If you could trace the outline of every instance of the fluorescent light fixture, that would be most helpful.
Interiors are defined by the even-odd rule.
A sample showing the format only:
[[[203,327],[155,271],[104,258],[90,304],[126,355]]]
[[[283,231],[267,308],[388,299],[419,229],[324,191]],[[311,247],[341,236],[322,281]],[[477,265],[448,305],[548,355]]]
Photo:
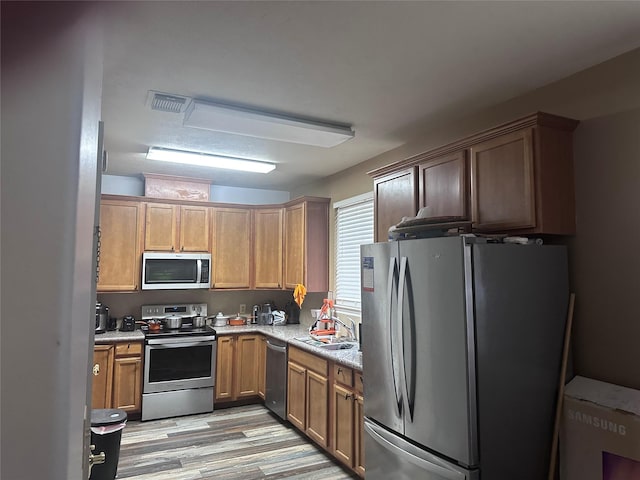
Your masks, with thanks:
[[[275,169],[276,165],[272,163],[248,159],[215,155],[197,152],[175,150],[157,147],[150,147],[147,154],[146,159],[164,161],[174,163],[187,164],[208,167],[246,171],[248,172],[267,173]]]
[[[184,126],[248,136],[308,145],[324,147],[333,147],[354,137],[354,133],[350,126],[346,125],[317,121],[276,113],[257,110],[245,107],[193,100],[185,112]]]

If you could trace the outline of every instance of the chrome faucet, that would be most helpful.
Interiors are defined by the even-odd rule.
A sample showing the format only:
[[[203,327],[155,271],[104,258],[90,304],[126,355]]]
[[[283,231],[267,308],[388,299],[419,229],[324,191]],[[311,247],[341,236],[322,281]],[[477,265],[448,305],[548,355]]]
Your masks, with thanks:
[[[355,333],[356,325],[354,321],[354,320],[347,316],[346,318],[351,322],[351,326],[349,326],[337,317],[333,316],[331,321],[333,321],[345,327],[345,328],[349,333],[348,341],[357,341],[356,335]]]

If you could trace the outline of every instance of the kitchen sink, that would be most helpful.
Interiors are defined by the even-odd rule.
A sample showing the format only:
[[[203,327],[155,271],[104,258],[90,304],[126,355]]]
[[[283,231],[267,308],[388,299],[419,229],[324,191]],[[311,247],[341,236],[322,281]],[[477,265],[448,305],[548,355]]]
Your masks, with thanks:
[[[323,343],[320,345],[315,345],[319,348],[327,350],[336,350],[351,349],[359,346],[358,342],[344,341],[332,343]]]
[[[328,350],[336,350],[351,349],[360,345],[357,341],[348,341],[336,338],[332,336],[320,337],[306,336],[295,338],[298,340],[321,349]]]

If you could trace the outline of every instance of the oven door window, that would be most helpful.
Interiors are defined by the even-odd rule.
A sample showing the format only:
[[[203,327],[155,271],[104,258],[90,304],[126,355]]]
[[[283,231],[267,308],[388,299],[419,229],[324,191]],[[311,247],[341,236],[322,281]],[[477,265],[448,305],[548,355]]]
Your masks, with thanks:
[[[145,268],[145,278],[144,280],[146,284],[160,284],[183,283],[197,283],[197,261],[192,259],[146,259]]]
[[[211,377],[212,375],[213,345],[203,345],[201,346],[195,346],[171,348],[154,348],[149,350],[150,358],[148,359],[149,365],[149,382],[153,383]]]

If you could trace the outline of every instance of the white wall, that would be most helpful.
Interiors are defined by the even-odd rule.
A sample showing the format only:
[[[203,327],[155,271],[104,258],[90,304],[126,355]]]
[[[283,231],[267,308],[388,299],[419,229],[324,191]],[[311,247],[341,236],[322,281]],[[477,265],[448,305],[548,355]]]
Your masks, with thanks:
[[[366,172],[451,142],[490,127],[501,124],[536,111],[542,111],[577,119],[581,121],[574,134],[574,166],[576,189],[577,234],[569,240],[571,287],[577,295],[572,338],[576,374],[633,388],[640,389],[640,350],[636,346],[640,328],[635,300],[640,259],[637,248],[640,243],[639,214],[637,193],[640,182],[640,49],[636,49],[576,74],[513,99],[456,119],[432,120],[419,129],[412,141],[349,169],[317,182],[297,188],[291,195],[329,195],[334,202],[373,189],[373,180]],[[334,256],[334,233],[330,237],[332,263]],[[332,265],[330,280],[334,279],[334,269]]]
[[[102,174],[101,193],[119,195],[140,196],[144,196],[144,181],[138,177],[134,177]]]
[[[284,203],[290,200],[290,194],[286,191],[282,191],[235,187],[218,185],[210,185],[210,201],[224,203],[237,203],[251,205],[276,204]],[[134,177],[111,175],[103,175],[102,180],[102,193],[109,194],[139,196],[144,196],[144,182],[142,178],[138,177]]]
[[[94,24],[87,19],[91,7],[82,4],[48,5],[27,2],[10,5],[2,4],[2,81],[1,102],[2,126],[1,228],[2,317],[1,350],[2,379],[1,442],[2,459],[0,476],[8,480],[57,479],[81,479],[83,475],[85,412],[89,391],[87,384],[93,334],[90,321],[95,311],[95,274],[92,269],[97,163],[97,139],[102,77],[102,57]]]
[[[210,201],[214,202],[250,204],[256,205],[265,204],[275,204],[284,203],[290,200],[289,192],[268,190],[211,185]]]

